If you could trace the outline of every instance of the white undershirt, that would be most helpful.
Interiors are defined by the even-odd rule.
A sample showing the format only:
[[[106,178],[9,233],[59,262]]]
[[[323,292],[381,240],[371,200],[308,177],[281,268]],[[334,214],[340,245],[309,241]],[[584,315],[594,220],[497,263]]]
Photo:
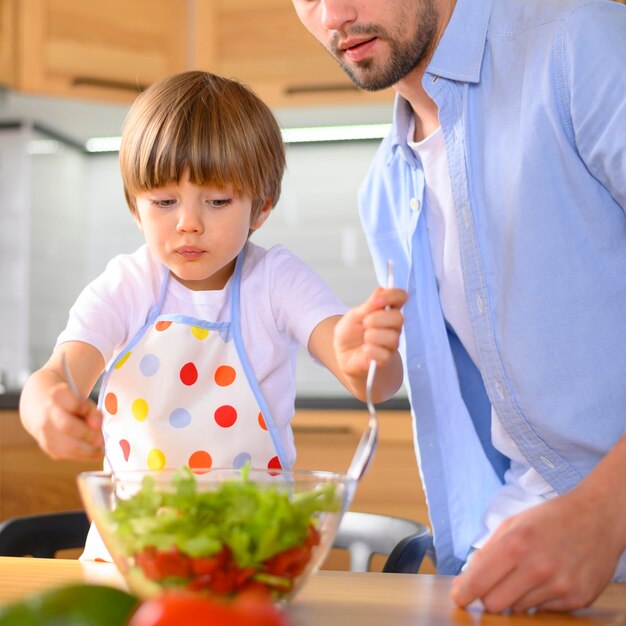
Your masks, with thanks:
[[[454,207],[444,139],[441,127],[420,142],[413,142],[414,120],[409,127],[408,144],[422,164],[425,180],[425,186],[423,203],[424,214],[440,301],[445,320],[458,337],[475,364],[479,362],[469,314],[465,300],[458,228]],[[505,473],[505,483],[494,495],[484,515],[485,533],[474,543],[475,548],[482,546],[494,530],[505,518],[556,495],[550,485],[528,464],[515,443],[504,429],[496,414],[492,410],[492,443],[499,451],[511,459],[511,468]]]

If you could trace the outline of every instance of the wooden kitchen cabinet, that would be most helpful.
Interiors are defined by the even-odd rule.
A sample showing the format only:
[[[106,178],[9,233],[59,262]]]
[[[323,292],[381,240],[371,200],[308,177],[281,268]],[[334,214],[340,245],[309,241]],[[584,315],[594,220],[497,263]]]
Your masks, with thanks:
[[[380,424],[378,449],[366,474],[357,488],[351,510],[400,516],[429,525],[428,511],[415,456],[410,415],[408,410],[377,410]],[[296,468],[346,472],[362,434],[366,430],[369,417],[368,410],[298,409],[293,422],[293,428],[297,454]],[[324,566],[327,569],[348,569],[348,560],[344,550],[331,552]],[[384,563],[383,556],[376,556],[372,563],[372,569],[380,571]],[[421,568],[420,573],[434,573],[434,567],[427,558]]]
[[[101,469],[101,462],[84,463],[52,460],[47,457],[22,427],[17,410],[0,410],[0,521],[13,516],[83,508],[76,484],[76,476],[81,471]],[[428,524],[428,514],[413,449],[409,411],[379,411],[380,423],[379,446],[370,468],[357,489],[351,509],[401,516]],[[367,427],[368,415],[366,410],[312,409],[298,409],[293,425],[298,457],[295,468],[346,472],[361,435]],[[348,565],[347,555],[338,551],[330,554],[325,567],[332,569],[345,569]],[[373,569],[381,569],[384,559],[377,556]],[[426,562],[424,571],[429,571],[430,564]]]
[[[410,416],[409,411],[393,410],[378,410],[380,426],[378,448],[368,471],[357,489],[351,509],[401,516],[428,524],[428,514],[414,451]],[[296,468],[346,472],[362,434],[366,430],[369,418],[367,410],[299,409],[293,422],[293,428],[297,454]]]
[[[16,7],[15,0],[0,0],[0,83],[7,85],[15,85],[16,79]]]
[[[183,0],[109,0],[105,2],[78,2],[74,0],[3,0],[3,21],[5,16],[13,18],[16,28],[16,35],[13,42],[15,73],[10,84],[20,91],[52,95],[132,102],[141,90],[158,78],[185,69],[187,65],[186,33],[187,29],[187,3]]]
[[[389,102],[392,98],[392,90],[374,93],[360,91],[347,77],[336,62],[306,30],[299,20],[290,0],[195,0],[192,21],[194,32],[192,36],[194,50],[193,63],[196,68],[215,72],[244,82],[271,106],[278,107],[348,103]]]
[[[34,440],[22,427],[17,410],[0,410],[0,520],[14,516],[83,508],[76,484],[76,475],[83,471],[103,468],[101,462],[86,462],[54,461],[42,452]]]

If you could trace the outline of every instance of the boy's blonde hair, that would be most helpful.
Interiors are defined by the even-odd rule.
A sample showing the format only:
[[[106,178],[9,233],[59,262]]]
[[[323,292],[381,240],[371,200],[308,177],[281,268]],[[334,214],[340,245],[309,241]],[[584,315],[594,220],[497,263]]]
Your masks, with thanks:
[[[133,216],[137,211],[135,198],[138,193],[178,182],[187,169],[192,183],[200,185],[233,186],[237,192],[251,196],[253,218],[269,198],[273,207],[278,202],[285,165],[284,146],[280,129],[272,112],[253,92],[238,82],[206,72],[190,71],[171,76],[154,83],[135,100],[124,122],[119,159],[126,200]]]

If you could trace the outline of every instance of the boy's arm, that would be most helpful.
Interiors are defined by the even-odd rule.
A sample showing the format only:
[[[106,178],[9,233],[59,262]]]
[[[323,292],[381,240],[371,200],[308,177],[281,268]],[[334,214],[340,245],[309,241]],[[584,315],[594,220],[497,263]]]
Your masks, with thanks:
[[[385,289],[378,287],[367,301],[351,309],[343,316],[335,316],[322,321],[313,331],[309,340],[309,352],[332,372],[341,383],[358,399],[365,401],[365,386],[370,360],[377,360],[378,368],[374,382],[373,395],[373,402],[381,402],[392,396],[401,387],[403,374],[401,360],[397,350],[404,317],[399,309],[406,303],[407,293],[400,289]]]
[[[98,349],[83,342],[66,342],[58,347],[45,365],[30,376],[21,393],[19,410],[22,423],[27,431],[35,438],[42,450],[55,459],[91,460],[102,457],[103,441],[101,430],[102,417],[96,406],[88,397],[104,367],[104,361]],[[70,389],[64,374],[61,356],[63,352],[82,397],[77,397]]]

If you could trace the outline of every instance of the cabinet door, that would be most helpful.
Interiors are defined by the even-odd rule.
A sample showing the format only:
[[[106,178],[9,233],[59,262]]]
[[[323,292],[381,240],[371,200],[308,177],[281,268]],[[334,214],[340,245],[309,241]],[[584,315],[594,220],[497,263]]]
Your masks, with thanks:
[[[131,102],[140,90],[162,76],[186,69],[186,56],[187,1],[183,0],[109,0],[102,2],[67,0],[19,0],[19,88],[25,91]]]
[[[194,26],[194,65],[198,68],[238,79],[253,88],[269,105],[276,106],[362,102],[389,102],[392,98],[392,90],[375,93],[366,93],[354,86],[336,62],[301,24],[289,0],[196,0],[192,22]]]
[[[16,0],[0,0],[0,83],[9,86],[15,86],[17,57],[16,50]]]

